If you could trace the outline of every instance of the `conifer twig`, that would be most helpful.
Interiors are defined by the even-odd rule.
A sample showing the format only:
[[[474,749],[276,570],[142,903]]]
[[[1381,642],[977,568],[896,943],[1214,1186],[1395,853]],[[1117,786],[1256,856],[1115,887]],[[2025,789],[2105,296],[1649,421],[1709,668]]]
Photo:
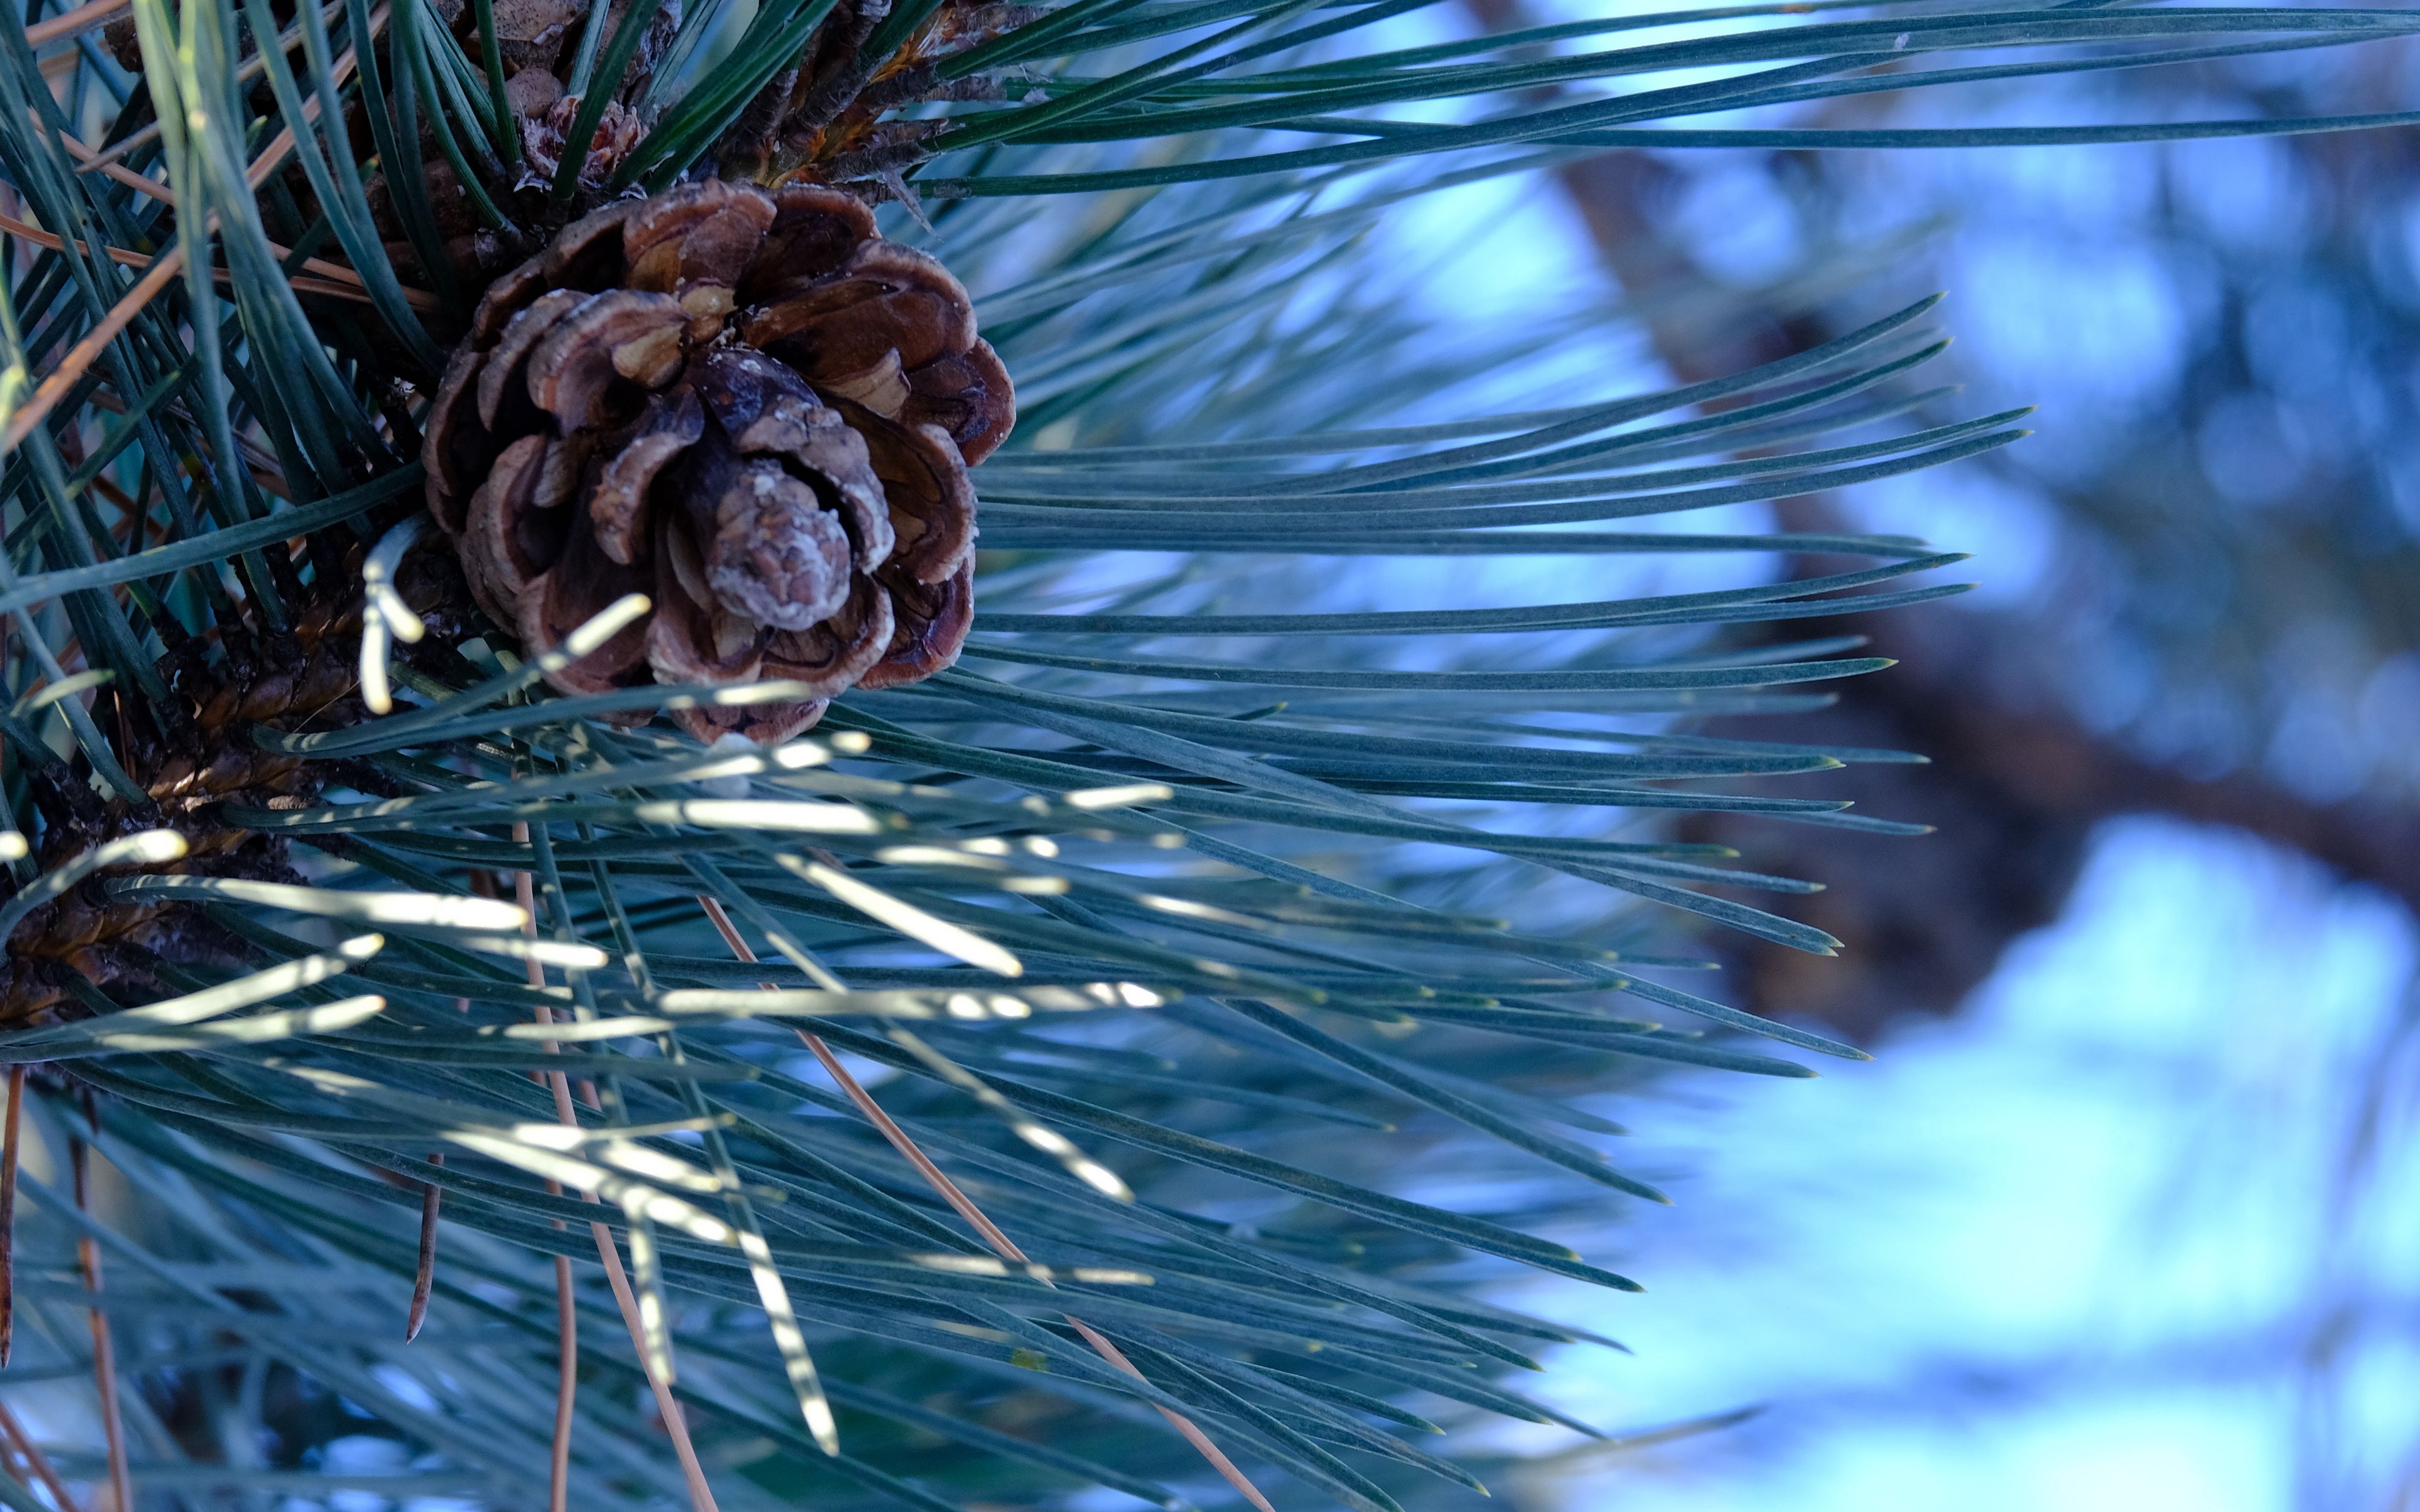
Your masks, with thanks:
[[[434,1181],[423,1184],[423,1199],[414,1283],[408,1312],[405,1343],[413,1342],[424,1324],[432,1291],[437,1242],[437,1228],[442,1198],[441,1188]],[[427,1158],[431,1165],[442,1165],[442,1153],[432,1152]]]
[[[0,433],[0,456],[14,451],[77,383],[109,344],[183,271],[186,243],[181,239],[151,262],[147,272],[61,360],[23,406],[9,415]],[[267,144],[247,167],[246,183],[256,191],[280,164],[296,141],[294,128],[290,123]],[[330,70],[331,81],[340,85],[354,68],[354,52],[349,48],[335,59]],[[57,25],[88,12],[96,18],[116,8],[118,0],[99,0],[49,24]],[[305,99],[301,114],[306,122],[318,119],[318,98]],[[202,235],[214,235],[219,223],[214,211],[205,221]],[[370,19],[373,35],[386,15],[383,5]],[[41,27],[28,29],[29,38]]]
[[[78,34],[104,22],[116,12],[128,5],[130,0],[90,0],[85,4],[46,22],[25,25],[25,40],[29,47],[38,48],[54,40]]]
[[[94,1301],[89,1312],[95,1381],[104,1428],[108,1477],[113,1502],[111,1512],[132,1512],[131,1482],[118,1395],[112,1330],[100,1300],[102,1289],[102,1267],[97,1241],[87,1229],[77,1240],[78,1259],[84,1286]],[[71,1135],[69,1142],[73,1200],[79,1213],[90,1217],[90,1145],[84,1139]],[[98,1115],[88,1089],[85,1093],[85,1114],[94,1134],[98,1134]]]
[[[424,1183],[422,1216],[413,1289],[408,1312],[405,1343],[413,1342],[424,1324],[433,1287],[437,1244],[437,1227],[442,1203],[442,1189],[434,1182]],[[488,872],[474,869],[471,874],[473,890],[491,895],[493,890]],[[456,998],[458,1011],[467,1015],[471,1007],[468,997]],[[428,1157],[430,1165],[443,1166],[442,1151],[432,1151]],[[365,617],[365,624],[378,618],[374,606]]]
[[[304,260],[304,267],[326,277],[290,277],[287,283],[299,293],[321,295],[359,302],[369,301],[357,273],[339,265],[313,257]],[[0,231],[54,251],[63,251],[70,243],[68,239],[9,216],[0,214]],[[153,261],[151,255],[123,248],[75,242],[75,246],[88,255],[98,253],[125,267],[148,268]],[[406,300],[427,309],[435,307],[427,296],[407,289]],[[216,274],[219,283],[231,285],[231,271],[221,268]],[[282,257],[289,252],[275,243],[265,243],[268,251]],[[172,203],[174,196],[163,196]]]
[[[652,1367],[646,1367],[644,1331],[636,1298],[608,1227],[599,1221],[591,1225],[610,1288],[643,1364],[659,1410],[673,1441],[695,1512],[718,1512],[717,1504],[688,1431],[685,1417],[668,1383]],[[596,1107],[593,1096],[582,1099]]]
[[[0,1368],[6,1368],[13,1350],[14,1292],[14,1215],[21,1149],[22,1108],[25,1072],[23,1062],[9,1067],[4,1114],[0,1114]]]
[[[21,1422],[4,1401],[0,1401],[0,1440],[33,1476],[39,1480],[52,1496],[59,1512],[77,1512],[76,1505],[64,1482],[35,1443]]]
[[[646,1345],[644,1324],[609,1226],[592,1219],[591,1231],[602,1266],[682,1468],[693,1512],[720,1512],[669,1381],[656,1367]],[[579,1126],[566,1076],[551,1071],[543,1077],[552,1092],[559,1121],[567,1126]],[[516,900],[524,912],[524,936],[535,937],[535,905],[534,879],[527,871],[515,873]],[[512,830],[517,844],[529,844],[529,830],[526,822],[516,822]],[[543,968],[534,959],[527,964],[535,985],[543,985]],[[541,1002],[535,1011],[539,1024],[554,1020],[551,1009]],[[583,1100],[594,1109],[598,1103],[593,1086],[582,1084]],[[548,1053],[559,1053],[559,1041],[545,1041]],[[566,1302],[564,1319],[567,1330],[573,1317]],[[595,1193],[584,1194],[592,1204],[600,1200]],[[561,1273],[567,1276],[567,1257]]]
[[[579,1361],[577,1299],[570,1259],[566,1255],[553,1257],[558,1301],[558,1390],[555,1420],[551,1446],[550,1512],[568,1512],[569,1460],[575,1423]]]
[[[79,380],[110,342],[183,270],[184,251],[180,243],[152,262],[144,277],[70,349],[25,404],[12,415],[0,434],[0,455],[14,451]]]
[[[1018,1264],[1031,1264],[1025,1253],[983,1212],[878,1104],[818,1036],[802,1029],[793,1030],[853,1103],[950,1206],[964,1218],[1002,1259]],[[1186,1415],[1154,1403],[1163,1416],[1221,1476],[1261,1512],[1275,1512],[1265,1497],[1209,1436]],[[1138,1380],[1149,1381],[1113,1342],[1070,1313],[1063,1317],[1106,1362]],[[717,900],[700,893],[697,900],[737,958],[752,964],[758,960]]]
[[[156,177],[131,170],[73,135],[60,134],[55,140],[83,165],[81,171],[96,171],[146,196],[174,207],[176,192]],[[316,256],[305,256],[301,265],[303,270],[318,277],[288,280],[298,291],[326,294],[357,301],[366,301],[365,282],[358,271],[346,264]],[[62,238],[13,218],[0,218],[10,234],[62,251],[66,241]],[[442,302],[428,291],[404,286],[401,291],[406,303],[416,309],[430,311],[442,308]],[[124,266],[147,266],[150,255],[123,248],[103,246],[98,250]],[[292,255],[292,248],[264,239],[259,246],[281,261]]]
[[[578,1376],[578,1343],[576,1293],[569,1257],[559,1254],[553,1257],[558,1304],[558,1388],[551,1451],[549,1512],[568,1512],[569,1458],[575,1422]],[[576,1116],[571,1109],[566,1081],[560,1072],[534,1072],[532,1078],[552,1090],[560,1120],[576,1127]],[[530,872],[515,873],[516,901],[522,911],[524,938],[535,938],[535,891]],[[524,961],[530,987],[542,990],[546,984],[543,965],[534,956]],[[541,1025],[551,1022],[551,1011],[541,1001],[535,1013]],[[515,841],[528,843],[527,824],[515,824]],[[551,1178],[544,1182],[551,1195],[561,1196],[562,1183]],[[544,1053],[560,1055],[558,1041],[542,1041]],[[566,1226],[558,1218],[552,1225],[559,1231]]]

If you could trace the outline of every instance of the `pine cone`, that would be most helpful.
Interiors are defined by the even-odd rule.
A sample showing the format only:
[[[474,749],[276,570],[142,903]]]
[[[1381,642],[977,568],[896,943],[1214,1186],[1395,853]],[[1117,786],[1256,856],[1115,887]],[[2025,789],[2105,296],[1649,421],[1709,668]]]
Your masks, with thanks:
[[[813,701],[679,711],[678,722],[702,741],[731,732],[775,742],[812,725],[834,694],[912,683],[954,663],[970,620],[975,499],[967,473],[1009,434],[1015,403],[1005,370],[976,331],[966,291],[934,258],[876,236],[870,211],[845,193],[800,184],[771,191],[711,179],[601,210],[567,227],[550,249],[502,278],[482,301],[441,385],[426,428],[430,513],[453,535],[474,596],[534,656],[630,591],[650,595],[653,613],[551,680],[578,695],[647,683],[737,685],[781,678],[813,685]]]

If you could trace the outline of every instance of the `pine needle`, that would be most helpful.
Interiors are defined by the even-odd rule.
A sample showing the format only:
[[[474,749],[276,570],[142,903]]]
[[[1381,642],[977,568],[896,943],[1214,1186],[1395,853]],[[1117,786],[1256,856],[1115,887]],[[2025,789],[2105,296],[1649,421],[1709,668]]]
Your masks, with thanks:
[[[624,1273],[611,1229],[602,1222],[591,1222],[592,1236],[682,1469],[693,1512],[718,1512],[717,1504],[690,1440],[686,1419],[672,1391],[671,1357],[659,1292],[651,1317],[644,1299],[634,1294]],[[554,1486],[566,1491],[572,1396],[576,1388],[576,1313],[567,1257],[558,1259],[557,1277],[564,1375],[559,1388]],[[566,1076],[561,1072],[546,1072],[542,1078],[552,1093],[559,1123],[579,1128]],[[525,936],[535,938],[535,880],[526,871],[515,872],[516,896],[523,914]],[[526,964],[533,987],[544,986],[544,968],[534,959]],[[514,825],[514,841],[526,846],[531,834],[526,821]],[[535,1010],[540,1024],[552,1023],[552,1011],[542,1004]],[[541,1041],[548,1054],[560,1054],[558,1041]],[[634,1259],[640,1240],[636,1225],[644,1220],[633,1217]],[[592,1108],[597,1104],[592,1087],[585,1095]]]
[[[404,1338],[406,1344],[415,1341],[424,1326],[434,1285],[438,1226],[442,1195],[441,1187],[433,1181],[424,1184],[413,1284],[409,1305]],[[442,1152],[432,1152],[428,1157],[430,1165],[442,1165]]]
[[[14,1063],[8,1069],[5,1111],[0,1120],[0,1368],[7,1367],[13,1350],[15,1321],[15,1239],[18,1178],[22,1149],[21,1141],[23,1104],[26,1067]]]
[[[102,1265],[97,1239],[88,1230],[78,1235],[76,1250],[83,1285],[96,1302],[88,1310],[94,1382],[104,1431],[110,1505],[108,1512],[132,1512],[133,1504],[112,1328],[106,1312],[98,1301],[103,1289]],[[69,1146],[73,1202],[78,1212],[89,1217],[91,1211],[90,1147],[87,1140],[70,1134]],[[85,1116],[95,1135],[99,1131],[97,1109],[87,1090],[85,1095]]]
[[[818,1036],[800,1028],[797,1036],[845,1094],[946,1202],[972,1226],[1000,1257],[1014,1264],[1031,1264],[1029,1257],[967,1196],[882,1108]],[[1264,1495],[1219,1447],[1189,1418],[1166,1407],[1154,1405],[1207,1462],[1260,1512],[1275,1512]],[[751,964],[758,959],[717,901],[701,893],[697,901],[736,957]],[[1139,1380],[1147,1379],[1110,1340],[1070,1314],[1064,1319],[1109,1364]]]
[[[4,1443],[11,1458],[23,1468],[24,1473],[39,1482],[52,1497],[56,1512],[76,1512],[76,1505],[65,1483],[5,1401],[0,1401],[0,1443]]]

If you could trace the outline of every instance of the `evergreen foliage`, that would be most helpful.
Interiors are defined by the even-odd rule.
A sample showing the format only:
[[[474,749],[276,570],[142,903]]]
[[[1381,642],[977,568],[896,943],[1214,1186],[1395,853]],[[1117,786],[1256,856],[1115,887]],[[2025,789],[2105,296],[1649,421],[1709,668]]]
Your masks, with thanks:
[[[2383,124],[2404,116],[1863,131],[1704,121],[1754,106],[2393,38],[2420,26],[2404,12],[2262,8],[1776,4],[1586,19],[1406,47],[1388,24],[1422,0],[1081,0],[1045,8],[645,0],[583,12],[551,176],[504,86],[497,4],[132,0],[133,46],[103,47],[113,0],[41,15],[0,42],[0,177],[12,193],[0,316],[6,796],[17,834],[5,1056],[43,1152],[19,1178],[15,1381],[85,1381],[100,1339],[141,1504],[245,1504],[349,1489],[534,1507],[559,1483],[578,1507],[1114,1504],[1090,1487],[1155,1504],[1466,1504],[1480,1477],[1419,1441],[1487,1415],[1565,1423],[1520,1387],[1541,1350],[1584,1337],[1476,1295],[1519,1267],[1633,1290],[1570,1238],[1657,1189],[1594,1141],[1620,1130],[1568,1102],[1686,1066],[1786,1077],[1853,1048],[1688,991],[1686,928],[1713,924],[1820,954],[1830,937],[1736,896],[1808,890],[1660,835],[1656,815],[1719,809],[1792,824],[1905,830],[1780,779],[1902,756],[1693,733],[1697,716],[1793,709],[1885,664],[1822,629],[1744,651],[1722,633],[1952,594],[1924,576],[1959,559],[1909,538],[1686,533],[1622,522],[1838,487],[1978,455],[2021,436],[2017,412],[1911,427],[1938,336],[1927,299],[1758,370],[1647,394],[1556,388],[1475,413],[1589,333],[1557,311],[1488,351],[1423,325],[1366,251],[1379,218],[1417,194],[1610,149],[2074,143]],[[419,530],[419,424],[485,264],[522,256],[589,205],[705,172],[844,179],[891,202],[883,226],[960,274],[1019,391],[1016,437],[983,468],[978,618],[960,666],[914,687],[842,697],[812,733],[776,748],[714,747],[605,716],[783,695],[780,685],[553,696],[505,635],[427,636],[395,586]],[[1819,551],[1863,566],[1718,590],[1507,608],[1320,609],[1320,564],[1362,558],[1621,557]],[[297,686],[360,667],[370,717],[296,720]],[[205,749],[164,749],[134,731],[177,700],[199,703]],[[678,1452],[650,1382],[681,1402],[696,1457]],[[209,863],[240,851],[291,870],[282,882]],[[53,1492],[33,1469],[0,1500],[39,1508]],[[443,223],[468,207],[468,261]]]

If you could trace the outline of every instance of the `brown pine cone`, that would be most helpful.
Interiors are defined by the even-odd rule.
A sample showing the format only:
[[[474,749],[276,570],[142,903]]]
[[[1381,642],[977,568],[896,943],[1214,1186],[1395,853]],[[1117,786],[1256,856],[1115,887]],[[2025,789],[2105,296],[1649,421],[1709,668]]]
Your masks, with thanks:
[[[977,335],[968,294],[934,258],[876,236],[871,212],[845,193],[799,184],[774,191],[711,179],[605,208],[567,227],[550,249],[502,278],[482,301],[441,385],[426,428],[430,513],[454,537],[473,594],[535,656],[628,592],[648,594],[652,614],[551,680],[574,695],[658,683],[737,685],[776,678],[811,684],[814,700],[679,711],[678,722],[702,741],[731,732],[769,743],[808,728],[838,692],[910,684],[954,663],[971,619],[975,498],[966,471],[1004,440],[1014,421],[1014,393],[1000,360]]]

